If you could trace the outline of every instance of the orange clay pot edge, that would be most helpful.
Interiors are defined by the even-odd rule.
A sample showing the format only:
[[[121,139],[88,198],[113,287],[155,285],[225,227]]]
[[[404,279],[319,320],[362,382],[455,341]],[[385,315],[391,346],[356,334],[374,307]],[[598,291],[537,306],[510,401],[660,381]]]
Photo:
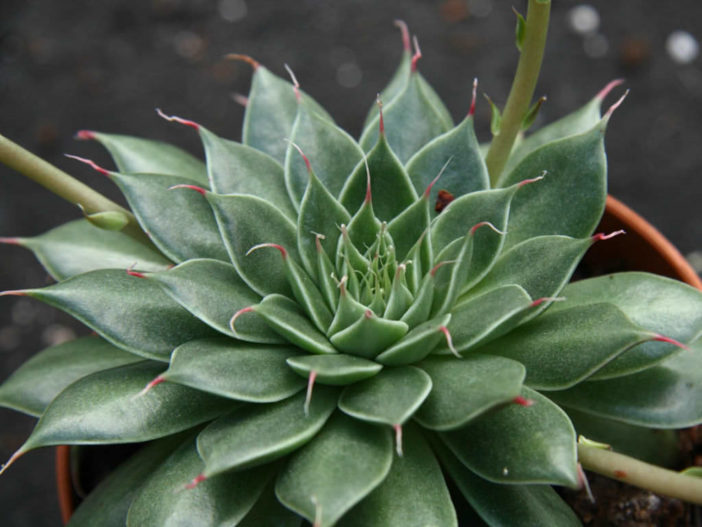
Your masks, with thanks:
[[[678,250],[654,227],[634,211],[612,196],[608,195],[606,203],[606,213],[620,221],[628,231],[635,232],[648,242],[671,266],[677,273],[679,279],[690,285],[702,290],[702,281]],[[58,495],[62,519],[65,526],[74,511],[74,505],[70,466],[70,446],[58,446],[56,450],[56,467]]]

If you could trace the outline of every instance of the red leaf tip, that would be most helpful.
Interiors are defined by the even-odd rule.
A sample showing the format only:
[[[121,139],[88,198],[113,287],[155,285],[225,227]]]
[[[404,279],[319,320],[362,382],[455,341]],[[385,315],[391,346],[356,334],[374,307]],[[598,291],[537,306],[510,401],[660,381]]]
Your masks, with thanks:
[[[136,264],[133,264],[133,265],[126,269],[126,273],[130,276],[138,278],[142,278],[144,279],[148,277],[143,273],[136,271],[132,270]]]
[[[254,71],[257,70],[260,65],[260,63],[251,57],[244,54],[231,53],[224,56],[225,59],[232,60],[240,61],[244,62],[248,64],[252,67]]]
[[[473,226],[470,230],[470,235],[474,235],[474,234],[479,228],[483,226],[487,226],[489,227],[495,232],[501,235],[505,235],[505,232],[500,230],[491,223],[492,222],[486,221],[481,221]]]
[[[399,457],[403,457],[402,426],[399,424],[394,424],[393,427],[395,434],[396,452]]]
[[[411,52],[411,44],[409,30],[407,25],[405,21],[398,19],[394,21],[394,25],[400,29],[402,37],[403,47],[404,51]]]
[[[411,62],[411,72],[415,72],[417,69],[417,63],[422,56],[421,50],[416,35],[413,38],[413,42],[415,51],[412,57]]]
[[[207,191],[207,190],[201,187],[195,185],[187,184],[177,184],[179,185],[174,185],[168,188],[168,190],[172,190],[177,189],[184,188],[196,191],[197,192],[204,196],[206,195]]]
[[[231,94],[231,98],[238,104],[244,107],[248,107],[248,97],[240,93],[236,92],[235,92]]]
[[[378,93],[376,97],[376,103],[378,107],[379,111],[379,133],[382,137],[383,136],[385,132],[384,120],[383,111],[383,105],[380,93]]]
[[[444,335],[446,339],[447,345],[450,351],[458,358],[462,358],[455,348],[452,339],[450,332],[447,327],[442,325],[439,329]]]
[[[0,243],[11,245],[21,245],[21,239],[16,237],[0,237]]]
[[[2,474],[21,457],[24,453],[21,449],[12,454],[12,456],[8,459],[9,460],[0,466],[0,475]]]
[[[5,290],[7,291],[2,291],[0,292],[0,296],[27,296],[27,295],[26,291],[22,290]]]
[[[76,160],[85,164],[89,165],[93,169],[101,174],[110,177],[110,172],[106,169],[102,168],[93,161],[89,159],[70,154],[64,154],[65,157]]]
[[[541,175],[534,178],[531,178],[523,180],[518,183],[518,188],[521,188],[526,185],[540,181],[544,178],[548,171],[544,170]]]
[[[546,302],[564,301],[566,299],[563,297],[542,297],[535,300],[531,303],[529,307],[537,307],[543,303]]]
[[[148,392],[153,388],[158,385],[166,381],[165,376],[164,378],[161,374],[147,384],[137,395],[137,397],[145,395]]]
[[[468,116],[473,116],[475,112],[477,94],[478,80],[477,78],[474,78],[473,84],[472,95],[471,103],[470,108],[468,114]]]
[[[309,374],[305,400],[303,409],[305,416],[309,416],[309,411],[313,390],[314,384],[317,376],[317,372],[313,369]]]
[[[534,400],[525,398],[522,396],[517,396],[512,399],[512,403],[525,407],[529,407],[533,405],[534,404]]]
[[[236,336],[237,332],[235,328],[235,323],[239,316],[249,312],[253,312],[255,307],[251,306],[247,306],[239,310],[234,314],[230,320],[229,325],[232,331]]]
[[[80,130],[74,135],[75,139],[82,140],[93,140],[97,137],[96,136],[94,131],[86,130]]]
[[[299,103],[301,98],[300,89],[300,85],[293,71],[289,65],[285,64],[284,66],[286,70],[291,78],[293,85],[294,92],[298,103]]]
[[[156,108],[157,114],[164,119],[171,122],[176,122],[190,127],[196,129],[194,130],[199,130],[200,126],[199,124],[193,121],[181,118],[173,115],[171,116],[166,115],[160,108]]]
[[[374,314],[372,310],[368,309],[367,309],[364,314],[364,315],[366,319],[370,319],[373,318]]]
[[[675,339],[659,334],[655,334],[651,340],[656,341],[672,344],[678,347],[689,351],[690,348],[686,345],[682,343]]]
[[[589,482],[583,469],[581,464],[579,462],[577,465],[578,478],[578,482],[581,489],[584,488],[588,497],[589,501],[594,504],[595,503],[595,499],[593,495],[590,487]]]
[[[204,474],[200,474],[195,477],[192,481],[185,485],[185,489],[189,490],[194,488],[199,484],[207,479],[205,475]]]
[[[603,88],[598,92],[595,98],[603,101],[612,90],[616,87],[624,83],[624,79],[620,78],[621,79],[615,79],[611,81]]]
[[[258,244],[252,247],[247,251],[246,256],[250,255],[253,252],[262,248],[274,248],[280,251],[282,257],[285,259],[287,258],[287,253],[286,249],[282,246],[278,244],[272,243],[261,243],[263,244]]]
[[[286,140],[292,147],[296,149],[303,159],[306,166],[306,167],[308,174],[312,174],[312,170],[310,162],[308,158],[304,153],[300,146],[293,142],[293,141],[286,139]]]
[[[612,238],[622,234],[626,234],[626,231],[622,230],[618,230],[608,234],[601,233],[597,233],[592,236],[593,241],[598,242],[596,241],[601,241],[608,240]]]
[[[424,193],[424,198],[428,198],[434,185],[439,179],[453,159],[453,154],[445,163],[437,175],[430,183],[427,187]],[[448,192],[444,190],[443,192]]]
[[[610,106],[603,117],[606,120],[610,118],[613,113],[623,102],[628,95],[630,90],[627,89],[625,93],[622,95],[620,99]]]

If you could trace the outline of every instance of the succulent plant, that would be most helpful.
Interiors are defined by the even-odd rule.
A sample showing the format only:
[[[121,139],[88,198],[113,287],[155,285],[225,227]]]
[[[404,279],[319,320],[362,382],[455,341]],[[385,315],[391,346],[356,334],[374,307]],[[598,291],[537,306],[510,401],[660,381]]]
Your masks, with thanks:
[[[354,140],[306,93],[246,56],[254,71],[240,143],[223,139],[193,121],[160,115],[195,129],[203,142],[206,164],[169,145],[141,138],[85,131],[78,138],[96,140],[110,151],[118,170],[92,166],[118,184],[134,214],[85,199],[86,216],[35,238],[2,240],[32,249],[57,284],[1,294],[30,296],[67,312],[97,333],[39,352],[0,387],[0,404],[40,418],[34,431],[12,460],[40,446],[150,442],[98,487],[77,510],[69,525],[301,525],[457,525],[454,502],[464,499],[488,525],[576,525],[579,521],[550,485],[580,488],[586,481],[580,465],[656,488],[657,468],[629,478],[630,458],[615,456],[575,434],[605,441],[626,453],[655,448],[661,439],[649,429],[672,429],[702,423],[702,293],[677,281],[643,273],[622,273],[568,283],[586,249],[618,233],[594,234],[606,200],[605,128],[618,102],[601,116],[600,107],[616,81],[575,112],[513,144],[516,128],[529,125],[537,108],[494,111],[494,133],[509,144],[485,154],[473,130],[476,85],[467,115],[458,125],[418,70],[419,48],[412,52],[404,29],[405,51],[397,72],[370,111],[360,141]],[[699,480],[667,472],[664,491],[692,501],[702,501]],[[529,16],[517,32],[524,60],[545,34]]]

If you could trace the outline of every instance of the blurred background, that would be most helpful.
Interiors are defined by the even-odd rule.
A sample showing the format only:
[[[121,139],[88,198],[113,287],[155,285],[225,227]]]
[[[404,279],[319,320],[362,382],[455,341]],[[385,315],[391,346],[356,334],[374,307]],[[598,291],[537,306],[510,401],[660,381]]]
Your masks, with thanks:
[[[438,91],[457,121],[468,111],[472,78],[479,77],[479,88],[502,106],[506,98],[517,59],[512,5],[524,13],[527,1],[464,0],[381,2],[369,0],[299,0],[295,2],[264,0],[116,0],[56,2],[51,0],[1,0],[0,5],[0,132],[121,203],[116,188],[98,174],[62,155],[68,153],[85,156],[111,168],[110,160],[97,144],[72,140],[76,130],[87,129],[165,139],[201,155],[196,133],[158,118],[153,108],[198,121],[220,135],[239,140],[243,110],[233,99],[247,93],[252,70],[245,64],[221,59],[228,51],[249,54],[275,72],[284,76],[283,63],[290,64],[305,90],[323,104],[343,127],[357,137],[367,110],[394,71],[403,47],[393,19],[403,18],[418,37],[424,55],[418,67]],[[628,100],[615,114],[607,132],[610,192],[644,215],[699,266],[702,255],[702,221],[699,206],[702,196],[702,65],[698,50],[702,35],[702,4],[697,0],[666,2],[593,0],[589,2],[555,0],[542,77],[536,95],[548,95],[536,127],[583,105],[611,79],[622,77],[627,81],[606,102],[631,88]],[[27,298],[0,298],[0,381],[39,349],[88,332],[62,314]],[[51,526],[60,524],[54,487],[53,449],[29,453],[0,479],[0,506],[4,526]],[[78,209],[0,165],[0,236],[32,236],[79,216]],[[0,290],[41,286],[50,280],[27,250],[0,245]],[[0,408],[0,459],[6,460],[28,436],[34,420]],[[489,107],[480,97],[476,117],[479,138],[489,140]]]

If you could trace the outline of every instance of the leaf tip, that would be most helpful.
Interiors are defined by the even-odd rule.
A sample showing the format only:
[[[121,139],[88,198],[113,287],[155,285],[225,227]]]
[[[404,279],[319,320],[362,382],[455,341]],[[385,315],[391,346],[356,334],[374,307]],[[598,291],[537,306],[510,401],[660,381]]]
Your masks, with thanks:
[[[450,332],[446,326],[443,325],[439,327],[439,331],[443,333],[446,339],[447,345],[452,354],[454,354],[458,359],[462,358],[460,354],[459,354],[454,346]]]
[[[661,342],[668,343],[685,350],[689,351],[690,349],[688,346],[675,339],[659,334],[655,334],[650,340]]]
[[[309,415],[309,413],[313,390],[317,375],[317,371],[313,370],[309,374],[307,387],[306,391],[306,395],[303,408],[304,414],[307,418]]]
[[[261,64],[250,56],[243,54],[233,53],[229,53],[223,57],[228,60],[232,60],[244,62],[250,65],[255,72]]]
[[[419,45],[417,36],[415,35],[412,40],[414,45],[415,52],[411,60],[411,72],[417,72],[417,64],[420,58],[422,58],[422,54]]]
[[[188,184],[179,184],[171,186],[167,190],[181,189],[183,188],[193,190],[199,193],[204,196],[206,195],[207,191],[207,190],[203,188],[196,185]]]
[[[395,434],[396,453],[399,457],[403,457],[402,427],[401,424],[394,424],[393,427]]]
[[[610,233],[609,234],[599,233],[594,234],[592,237],[593,242],[602,241],[608,240],[615,237],[619,235],[626,234],[625,230],[621,229]]]
[[[136,394],[136,397],[140,397],[145,395],[153,388],[161,383],[166,382],[166,378],[162,375],[159,375],[149,382],[141,391]]]
[[[512,403],[523,407],[529,407],[535,404],[535,401],[531,399],[528,399],[522,396],[517,396],[512,399]]]
[[[287,250],[281,245],[268,242],[270,243],[264,243],[258,244],[252,247],[247,251],[245,255],[248,256],[252,253],[262,248],[274,248],[280,251],[283,260],[287,259]]]
[[[469,118],[470,117],[474,116],[475,112],[477,93],[478,81],[477,77],[475,77],[473,82],[472,95],[471,102],[468,114]]]
[[[293,71],[290,66],[286,63],[284,66],[290,77],[293,85],[293,88],[297,102],[299,103],[301,99],[300,85]]]
[[[247,306],[237,311],[231,318],[229,322],[229,326],[233,334],[237,336],[237,332],[235,327],[235,323],[238,318],[245,313],[254,312],[255,308],[252,306]]]
[[[590,502],[593,504],[595,503],[595,499],[590,487],[589,482],[580,462],[577,465],[578,479],[579,485],[581,489],[585,489],[587,495]]]
[[[469,232],[472,237],[475,233],[480,227],[487,226],[495,232],[501,235],[505,235],[505,231],[498,229],[495,225],[488,221],[482,221],[472,226]]]
[[[186,484],[184,488],[188,490],[194,489],[196,487],[208,478],[205,475],[201,473],[194,478],[187,484]]]
[[[164,113],[160,108],[156,108],[156,113],[161,117],[166,120],[170,122],[176,122],[183,125],[188,126],[195,129],[195,130],[199,131],[200,125],[194,121],[181,118],[174,115],[169,116]]]
[[[230,95],[233,101],[241,106],[245,108],[248,106],[249,101],[248,97],[242,94],[237,92],[234,92],[230,94]]]
[[[96,135],[94,131],[88,130],[78,130],[75,135],[74,138],[78,140],[92,140],[96,139]]]
[[[22,238],[14,237],[0,237],[0,244],[14,245],[21,246],[23,245],[22,240]]]
[[[286,139],[287,142],[294,148],[295,148],[303,159],[306,166],[306,167],[308,174],[312,174],[312,171],[311,164],[308,157],[305,155],[301,147],[294,142],[288,139]]]
[[[110,171],[101,167],[93,161],[89,159],[74,155],[70,154],[64,154],[65,157],[76,160],[89,166],[99,173],[108,177],[112,176],[111,175]]]
[[[12,456],[5,463],[0,466],[0,476],[8,469],[25,453],[24,446],[12,454]]]
[[[618,78],[620,79],[615,79],[611,81],[599,91],[595,97],[600,103],[606,98],[613,89],[625,82],[624,78]]]
[[[537,307],[546,302],[550,302],[563,301],[567,299],[563,297],[543,297],[536,299],[528,306],[532,308]]]
[[[9,290],[5,291],[0,291],[0,296],[26,296],[28,295],[27,290]]]
[[[410,35],[408,27],[405,21],[400,19],[396,19],[393,24],[400,29],[402,38],[403,48],[404,52],[411,52],[411,46]]]
[[[609,108],[606,112],[603,117],[603,122],[607,122],[616,109],[621,105],[628,95],[630,91],[628,88],[623,95],[613,104]]]

